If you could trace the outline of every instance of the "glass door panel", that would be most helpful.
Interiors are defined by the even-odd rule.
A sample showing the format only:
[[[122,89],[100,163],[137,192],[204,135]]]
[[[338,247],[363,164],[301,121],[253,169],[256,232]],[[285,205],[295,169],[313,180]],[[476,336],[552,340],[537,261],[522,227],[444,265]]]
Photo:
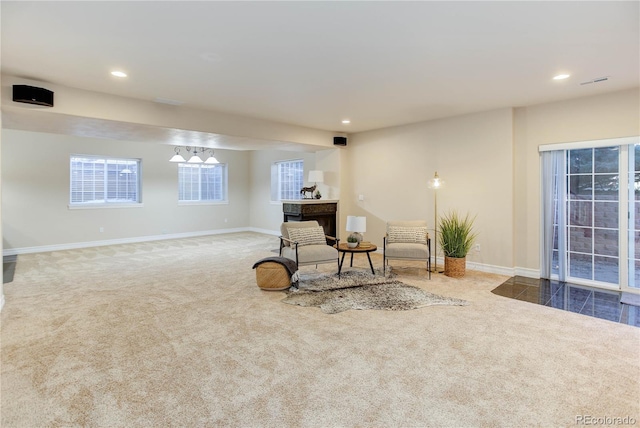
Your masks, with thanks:
[[[619,158],[620,152],[619,147],[606,147],[589,149],[569,150],[567,158],[568,184],[567,237],[568,259],[568,281],[572,278],[618,285],[620,272],[619,265]]]
[[[628,282],[628,288],[640,288],[640,144],[636,144],[632,146],[633,152],[629,156],[629,229],[628,233],[629,241]]]

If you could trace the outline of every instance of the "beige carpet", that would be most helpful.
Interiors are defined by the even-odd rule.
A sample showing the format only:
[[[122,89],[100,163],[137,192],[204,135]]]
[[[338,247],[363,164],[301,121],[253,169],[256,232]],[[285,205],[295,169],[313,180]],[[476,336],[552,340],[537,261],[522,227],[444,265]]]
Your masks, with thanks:
[[[13,283],[5,284],[6,303],[1,315],[1,427],[89,426],[116,427],[375,427],[576,426],[576,416],[631,417],[640,423],[640,329],[493,295],[490,291],[507,278],[473,271],[460,281],[436,274],[430,282],[423,270],[408,267],[396,269],[399,280],[437,294],[468,301],[470,306],[434,306],[406,311],[351,310],[329,316],[319,309],[282,304],[285,293],[261,291],[255,284],[254,261],[272,255],[278,238],[250,232],[210,237],[19,256]],[[365,269],[367,261],[356,256],[354,262]],[[334,265],[321,265],[320,271],[330,272]],[[380,267],[382,258],[375,255],[374,263]]]

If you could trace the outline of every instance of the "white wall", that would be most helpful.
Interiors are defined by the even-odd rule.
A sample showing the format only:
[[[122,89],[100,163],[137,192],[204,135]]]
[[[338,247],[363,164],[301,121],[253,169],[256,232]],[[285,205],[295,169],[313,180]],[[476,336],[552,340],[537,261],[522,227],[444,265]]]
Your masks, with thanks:
[[[479,233],[478,241],[482,250],[478,253],[474,252],[467,257],[469,261],[497,267],[513,267],[513,188],[512,109],[503,109],[493,111],[379,130],[351,135],[348,144],[348,165],[342,181],[342,215],[367,215],[366,239],[380,245],[385,232],[385,221],[392,220],[426,219],[433,229],[434,219],[434,191],[426,186],[437,170],[446,186],[438,192],[438,215],[454,209],[463,214],[477,215],[476,229]],[[359,195],[365,196],[363,201],[358,200]]]
[[[315,169],[323,171],[324,175],[324,183],[318,183],[318,189],[322,192],[322,199],[339,200],[341,195],[340,191],[341,185],[341,166],[343,162],[342,159],[346,150],[339,148],[332,149],[322,150],[315,153]]]
[[[174,150],[165,145],[78,137],[2,129],[2,204],[3,244],[5,250],[56,245],[197,232],[244,227],[249,224],[249,203],[246,196],[249,191],[249,152],[215,150],[218,161],[228,164],[229,204],[218,205],[178,206],[177,164],[167,162]],[[143,208],[69,209],[69,154],[83,154],[138,158],[142,159],[142,190]]]
[[[540,166],[538,146],[542,144],[595,140],[640,135],[640,91],[635,89],[613,93],[515,109],[514,116],[515,225],[515,235],[516,245],[515,262],[517,267],[538,272],[540,263]]]
[[[281,203],[271,201],[271,166],[275,161],[303,159],[305,163],[305,179],[311,169],[322,169],[325,173],[325,182],[318,185],[325,199],[339,199],[340,193],[339,167],[341,149],[327,149],[316,153],[285,151],[234,151],[216,150],[216,157],[229,166],[229,204],[216,205],[178,206],[177,165],[167,162],[174,151],[166,145],[125,141],[100,139],[4,129],[2,133],[4,143],[2,149],[2,175],[4,190],[2,205],[4,227],[3,244],[8,253],[47,249],[117,240],[130,240],[231,229],[248,228],[269,232],[278,233],[283,216]],[[143,208],[69,209],[69,154],[83,154],[142,159]]]

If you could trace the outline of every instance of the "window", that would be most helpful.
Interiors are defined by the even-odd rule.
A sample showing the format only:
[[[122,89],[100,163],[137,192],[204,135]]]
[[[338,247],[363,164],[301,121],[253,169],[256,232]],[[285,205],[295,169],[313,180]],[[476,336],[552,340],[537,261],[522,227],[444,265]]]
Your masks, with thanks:
[[[227,165],[221,163],[213,165],[180,163],[178,166],[179,188],[179,202],[227,202]]]
[[[304,184],[304,160],[292,160],[288,161],[277,162],[273,164],[272,169],[271,192],[272,200],[276,201],[283,200],[292,200],[301,199],[300,191]]]
[[[140,159],[124,159],[88,156],[82,155],[71,155],[70,160],[70,206],[84,206],[112,204],[140,204]]]

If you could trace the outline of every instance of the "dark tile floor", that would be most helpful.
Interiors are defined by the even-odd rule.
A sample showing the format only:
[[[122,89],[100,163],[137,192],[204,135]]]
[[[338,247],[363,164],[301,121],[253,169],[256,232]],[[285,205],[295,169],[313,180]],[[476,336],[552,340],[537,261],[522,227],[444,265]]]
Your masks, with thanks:
[[[3,256],[3,283],[8,283],[13,281],[13,276],[14,276],[17,259],[17,256]]]
[[[640,327],[640,296],[632,294],[587,287],[550,280],[529,278],[517,276],[508,280],[496,288],[492,292],[498,295],[569,311],[634,326]]]

